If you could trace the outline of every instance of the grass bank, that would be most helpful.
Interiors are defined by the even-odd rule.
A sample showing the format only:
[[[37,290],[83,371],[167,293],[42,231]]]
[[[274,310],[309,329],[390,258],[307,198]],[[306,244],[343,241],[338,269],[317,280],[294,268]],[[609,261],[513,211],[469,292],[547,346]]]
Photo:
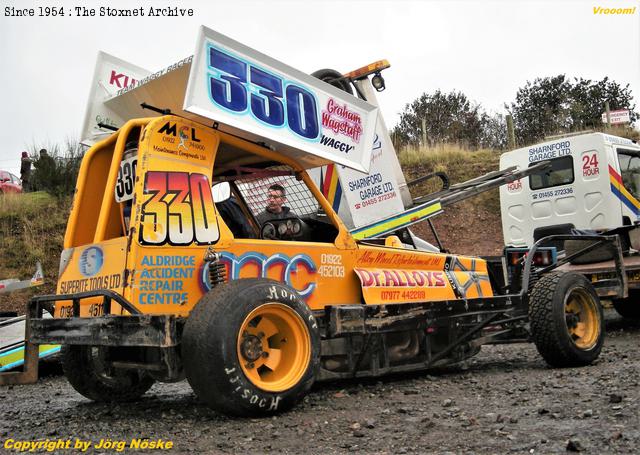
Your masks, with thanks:
[[[45,276],[45,285],[33,289],[6,294],[0,294],[0,311],[11,311],[21,307],[32,294],[50,293],[54,291],[57,278],[60,254],[62,250],[65,229],[70,206],[70,198],[57,199],[44,192],[9,195],[0,196],[0,279],[14,278],[27,279],[33,275],[37,261],[41,262]]]

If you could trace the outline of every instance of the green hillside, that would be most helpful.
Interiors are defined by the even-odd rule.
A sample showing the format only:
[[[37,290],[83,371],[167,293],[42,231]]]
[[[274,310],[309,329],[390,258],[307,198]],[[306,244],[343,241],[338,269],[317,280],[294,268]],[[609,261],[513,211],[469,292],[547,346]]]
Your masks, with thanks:
[[[34,273],[37,261],[41,262],[45,277],[45,285],[32,289],[5,294],[0,294],[0,311],[17,311],[21,313],[29,297],[34,294],[51,293],[55,292],[55,283],[57,279],[60,254],[62,250],[65,229],[70,206],[70,197],[59,200],[43,192],[36,192],[16,195],[10,194],[0,196],[0,279],[14,278],[25,279],[30,278]]]

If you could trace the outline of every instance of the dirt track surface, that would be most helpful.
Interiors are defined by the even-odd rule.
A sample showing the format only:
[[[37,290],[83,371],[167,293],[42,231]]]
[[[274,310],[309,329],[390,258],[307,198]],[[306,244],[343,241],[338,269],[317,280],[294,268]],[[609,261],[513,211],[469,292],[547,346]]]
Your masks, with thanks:
[[[625,322],[608,309],[607,314],[607,342],[599,360],[590,367],[571,369],[549,369],[539,356],[533,345],[485,346],[479,355],[457,366],[429,372],[380,379],[317,384],[303,402],[287,414],[265,419],[233,419],[217,414],[199,403],[186,382],[174,384],[156,384],[139,402],[123,405],[94,404],[76,393],[62,376],[49,376],[30,386],[0,387],[3,411],[0,415],[0,453],[16,453],[5,448],[6,440],[85,440],[97,444],[101,438],[128,442],[135,437],[174,442],[171,451],[152,450],[144,453],[290,453],[319,454],[357,452],[366,453],[565,453],[567,448],[585,453],[638,453],[640,444],[640,323]],[[92,446],[86,453],[117,453],[115,449],[97,450]],[[70,448],[55,453],[78,453]]]

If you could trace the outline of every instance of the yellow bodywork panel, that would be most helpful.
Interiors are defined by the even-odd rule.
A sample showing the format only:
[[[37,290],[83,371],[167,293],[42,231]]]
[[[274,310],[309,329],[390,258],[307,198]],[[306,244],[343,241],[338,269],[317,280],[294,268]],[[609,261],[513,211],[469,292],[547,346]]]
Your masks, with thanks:
[[[57,294],[74,294],[102,289],[108,289],[125,296],[124,287],[124,272],[126,260],[127,240],[124,236],[106,241],[68,249],[63,252],[63,262],[57,287]],[[95,316],[102,314],[102,299],[98,297],[82,300],[81,311],[81,317]],[[55,311],[55,317],[69,317],[73,315],[72,301],[62,301],[56,304]],[[121,314],[121,308],[117,303],[112,302],[112,314]]]
[[[114,151],[117,136],[113,135],[107,139],[96,144],[87,152],[82,161],[78,177],[77,188],[67,226],[64,244],[65,248],[85,245],[93,242],[101,207],[101,202],[104,194]]]
[[[220,139],[218,133],[193,122],[173,117],[164,117],[149,124],[145,130],[141,143],[142,156],[138,166],[139,177],[136,189],[136,202],[132,212],[133,227],[131,247],[127,260],[127,267],[130,272],[130,282],[126,294],[127,299],[143,312],[159,314],[166,313],[187,315],[203,294],[200,278],[204,255],[208,247],[232,235],[224,224],[219,222],[211,191],[211,178],[213,166]]]

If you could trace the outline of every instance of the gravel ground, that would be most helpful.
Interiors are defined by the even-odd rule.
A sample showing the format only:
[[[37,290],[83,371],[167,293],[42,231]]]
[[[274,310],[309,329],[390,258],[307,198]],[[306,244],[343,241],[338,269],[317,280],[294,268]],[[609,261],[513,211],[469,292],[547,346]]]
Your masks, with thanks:
[[[290,453],[319,454],[358,452],[395,454],[400,453],[564,453],[569,450],[596,454],[609,453],[638,453],[640,444],[640,323],[622,320],[607,310],[607,341],[599,360],[590,367],[571,369],[549,369],[539,356],[533,345],[486,346],[478,356],[457,366],[426,373],[387,377],[381,380],[336,382],[316,385],[304,402],[286,414],[266,419],[233,419],[217,414],[199,403],[186,382],[174,384],[156,384],[139,402],[125,405],[95,404],[78,395],[59,374],[50,374],[31,386],[0,387],[0,396],[4,404],[0,419],[0,453],[17,453],[8,447],[11,441],[70,441],[70,448],[58,449],[55,453],[77,453],[76,440],[91,442],[86,453],[117,453],[118,447],[96,449],[101,439],[114,442],[126,441],[125,453],[134,451],[128,446],[134,439],[172,441],[172,449],[145,452],[196,453]]]

